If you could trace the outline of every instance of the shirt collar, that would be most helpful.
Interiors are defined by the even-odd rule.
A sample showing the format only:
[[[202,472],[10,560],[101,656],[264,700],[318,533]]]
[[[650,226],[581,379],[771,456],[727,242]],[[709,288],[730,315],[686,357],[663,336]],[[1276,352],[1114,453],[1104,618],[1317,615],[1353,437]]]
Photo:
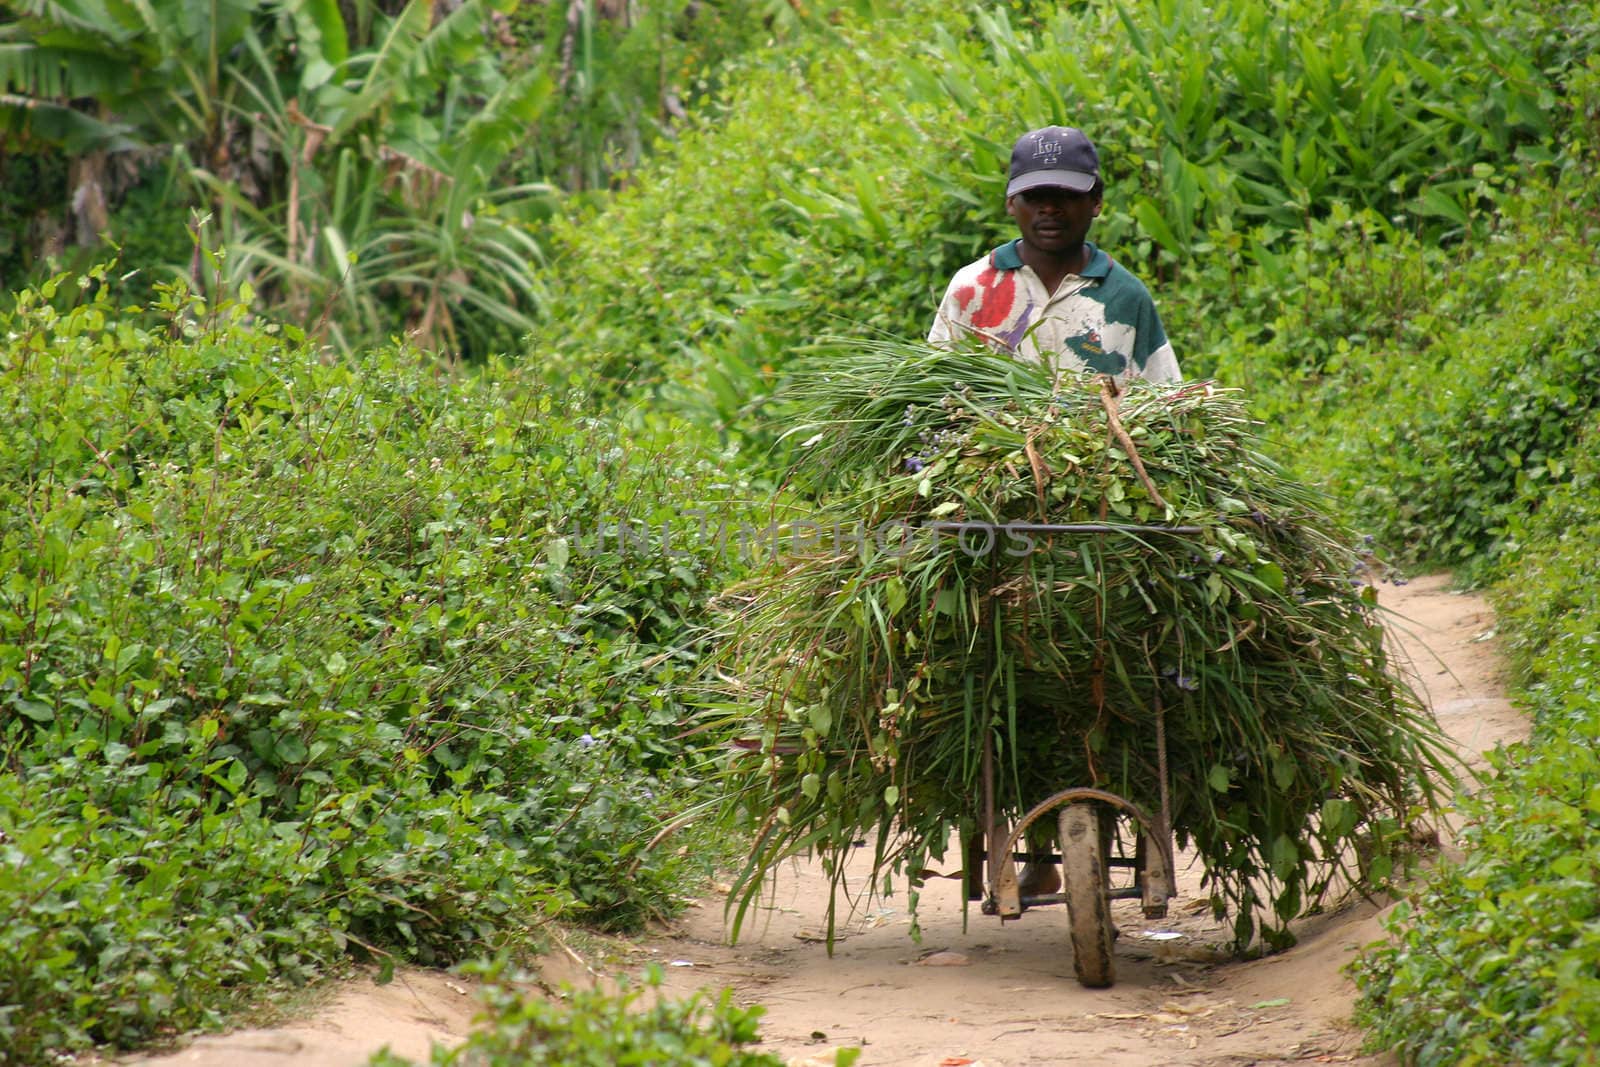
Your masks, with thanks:
[[[990,255],[990,262],[997,270],[1014,270],[1024,266],[1019,251],[1021,239],[1017,238],[993,250]],[[1091,242],[1084,242],[1089,252],[1089,259],[1080,276],[1090,278],[1105,278],[1109,273],[1111,265],[1110,257]]]

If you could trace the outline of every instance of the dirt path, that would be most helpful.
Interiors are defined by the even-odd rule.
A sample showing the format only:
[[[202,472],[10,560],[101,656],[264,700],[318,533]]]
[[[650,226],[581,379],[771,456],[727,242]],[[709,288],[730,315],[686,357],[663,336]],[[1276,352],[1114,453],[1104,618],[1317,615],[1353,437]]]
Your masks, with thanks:
[[[130,1056],[116,1062],[151,1067],[356,1067],[387,1044],[396,1053],[426,1063],[433,1042],[453,1045],[468,1034],[477,1005],[468,982],[443,972],[417,969],[397,970],[394,981],[380,986],[368,975],[324,989],[321,1001],[298,1021],[199,1037],[181,1051],[149,1056]]]
[[[1341,971],[1358,946],[1382,936],[1375,906],[1362,903],[1306,921],[1295,949],[1251,963],[1218,962],[1226,931],[1196,912],[1198,870],[1180,870],[1180,896],[1168,920],[1146,922],[1133,902],[1118,903],[1117,986],[1105,991],[1082,990],[1074,981],[1063,909],[1040,909],[1006,925],[972,910],[965,923],[955,882],[930,881],[921,900],[922,944],[910,941],[903,898],[879,901],[845,927],[832,959],[820,942],[827,888],[815,866],[795,864],[735,948],[726,944],[720,900],[695,906],[675,928],[632,946],[606,965],[620,972],[659,960],[673,992],[733,985],[741,1000],[766,1004],[765,1046],[792,1064],[831,1064],[836,1048],[861,1046],[863,1067],[925,1067],[964,1064],[998,1067],[1074,1063],[1105,1065],[1243,1065],[1307,1061],[1381,1065],[1393,1060],[1359,1055],[1361,1037],[1348,1023],[1356,991]],[[458,981],[418,971],[385,988],[360,981],[343,986],[329,1005],[297,1025],[201,1039],[181,1053],[137,1061],[163,1067],[354,1066],[384,1043],[419,1059],[430,1042],[464,1035],[472,1006]],[[1445,579],[1435,577],[1381,590],[1418,676],[1440,719],[1467,757],[1524,734],[1526,725],[1501,694],[1490,611],[1478,597],[1450,593]]]

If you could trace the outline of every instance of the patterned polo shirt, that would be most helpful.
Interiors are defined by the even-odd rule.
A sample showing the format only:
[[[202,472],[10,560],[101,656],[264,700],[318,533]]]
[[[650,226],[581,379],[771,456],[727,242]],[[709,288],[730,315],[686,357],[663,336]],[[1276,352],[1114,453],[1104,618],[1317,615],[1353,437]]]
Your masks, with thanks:
[[[949,284],[927,339],[930,343],[946,345],[968,336],[980,337],[993,346],[1058,370],[1092,370],[1125,379],[1136,377],[1158,382],[1180,381],[1178,363],[1145,284],[1088,241],[1089,260],[1081,274],[1068,274],[1053,293],[1048,293],[1038,275],[1019,258],[1020,239],[1001,246],[983,258],[961,269]]]

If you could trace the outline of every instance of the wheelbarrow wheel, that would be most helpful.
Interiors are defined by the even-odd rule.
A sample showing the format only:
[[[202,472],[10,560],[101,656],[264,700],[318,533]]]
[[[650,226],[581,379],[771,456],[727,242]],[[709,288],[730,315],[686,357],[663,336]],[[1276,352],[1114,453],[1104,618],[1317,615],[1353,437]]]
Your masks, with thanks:
[[[1108,869],[1101,843],[1099,814],[1094,804],[1081,802],[1065,805],[1058,814],[1064,892],[1068,911],[1076,977],[1081,985],[1091,988],[1107,988],[1115,982],[1112,949],[1114,933],[1110,911]]]

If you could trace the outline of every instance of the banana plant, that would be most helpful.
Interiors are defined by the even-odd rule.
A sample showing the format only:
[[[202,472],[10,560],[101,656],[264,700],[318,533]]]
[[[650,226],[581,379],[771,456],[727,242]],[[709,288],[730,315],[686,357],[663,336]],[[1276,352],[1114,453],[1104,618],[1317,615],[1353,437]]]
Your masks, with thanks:
[[[207,5],[177,0],[23,0],[0,8],[0,43],[0,147],[44,143],[75,158],[74,181],[65,198],[78,216],[79,230],[95,240],[105,217],[87,206],[104,201],[111,156],[128,153],[161,154],[174,147],[193,154],[218,171],[232,172],[245,165],[248,155],[224,120],[238,88],[226,74],[226,55],[240,43],[260,11],[260,0],[215,0]]]
[[[447,9],[431,0],[411,0],[392,14],[365,0],[21,0],[16,21],[0,28],[0,129],[12,142],[44,143],[104,167],[109,154],[135,152],[172,161],[208,217],[194,262],[218,265],[207,280],[238,290],[246,285],[343,349],[390,333],[409,333],[424,345],[481,351],[493,343],[507,348],[532,323],[540,255],[529,224],[546,210],[548,187],[526,183],[495,185],[503,164],[550,97],[549,79],[531,71],[507,75],[489,32],[495,14],[515,4],[470,0]]]
[[[0,79],[9,93],[0,111],[9,133],[31,133],[74,150],[122,150],[142,145],[199,142],[208,156],[221,142],[221,119],[233,90],[225,73],[226,55],[241,41],[260,9],[260,0],[220,0],[204,5],[174,0],[24,0],[0,9],[14,18],[0,25]],[[82,99],[94,99],[98,111],[116,116],[116,122],[96,121],[101,116],[71,105]],[[62,115],[69,109],[78,112],[71,120]]]
[[[530,224],[548,209],[551,187],[533,183],[495,184],[504,164],[551,97],[549,79],[533,71],[501,76],[483,33],[491,8],[480,0],[470,0],[435,22],[430,0],[413,0],[392,17],[374,16],[371,46],[344,49],[349,33],[338,5],[295,4],[293,27],[298,62],[286,68],[261,37],[250,35],[234,74],[249,90],[237,114],[269,143],[278,166],[272,197],[254,200],[222,176],[197,167],[193,173],[222,203],[212,240],[226,248],[223,283],[235,289],[246,284],[342,350],[392,334],[405,334],[424,347],[477,353],[510,347],[532,324],[542,257]]]

